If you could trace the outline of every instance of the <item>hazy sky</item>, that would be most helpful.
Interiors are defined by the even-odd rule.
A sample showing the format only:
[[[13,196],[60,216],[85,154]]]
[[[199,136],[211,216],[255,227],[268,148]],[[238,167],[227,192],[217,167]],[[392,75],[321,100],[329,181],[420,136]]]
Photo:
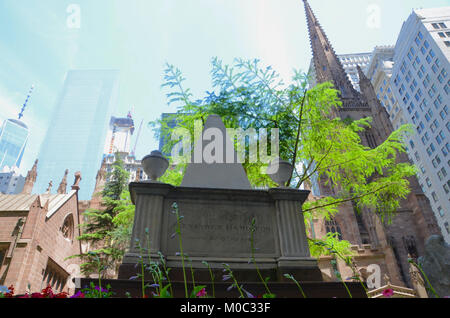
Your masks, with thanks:
[[[300,0],[0,0],[0,121],[9,118],[16,118],[31,84],[35,84],[35,91],[23,119],[30,127],[30,139],[22,162],[21,171],[25,174],[37,157],[66,73],[70,69],[120,69],[119,113],[115,116],[125,116],[132,107],[136,127],[144,119],[144,123],[136,154],[139,159],[159,146],[146,123],[158,118],[162,112],[174,112],[176,108],[167,106],[165,95],[167,91],[160,88],[163,81],[163,72],[166,62],[179,67],[187,79],[186,86],[191,88],[196,98],[204,98],[204,92],[210,88],[210,58],[217,56],[226,63],[232,63],[234,58],[260,58],[264,65],[272,65],[288,82],[293,68],[307,70],[311,57],[303,4]],[[311,5],[338,54],[347,53],[371,52],[376,45],[393,45],[403,23],[414,8],[449,6],[450,0],[309,0]],[[72,19],[76,13],[69,8],[80,8],[79,19]]]

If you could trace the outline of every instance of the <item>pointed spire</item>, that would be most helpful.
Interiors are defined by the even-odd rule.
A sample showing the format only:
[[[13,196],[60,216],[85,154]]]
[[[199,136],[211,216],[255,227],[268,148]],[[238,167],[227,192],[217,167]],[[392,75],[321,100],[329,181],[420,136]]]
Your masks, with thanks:
[[[23,114],[25,110],[29,100],[32,94],[34,87],[34,85],[32,85],[29,91],[26,99],[23,105],[22,106],[21,112],[19,113],[18,117],[19,121],[23,116]]]
[[[100,193],[103,189],[105,185],[106,180],[107,168],[107,159],[106,155],[103,159],[101,166],[97,173],[96,179],[96,183],[95,185],[93,194]]]
[[[53,181],[50,181],[47,189],[45,193],[46,194],[51,194],[51,190],[53,185],[52,182]]]
[[[31,194],[33,187],[37,177],[37,168],[38,160],[36,159],[33,166],[31,170],[29,170],[26,177],[24,186],[22,192],[22,194]]]
[[[368,81],[370,82],[366,75],[364,73],[359,65],[357,65],[357,69],[359,77],[359,81],[361,82],[362,81]]]
[[[80,189],[79,184],[82,178],[81,177],[81,172],[77,171],[74,175],[75,178],[74,183],[71,188],[72,188],[72,190],[78,191]]]
[[[67,181],[67,177],[69,170],[67,169],[66,168],[64,176],[58,188],[57,193],[60,194],[66,194]]]
[[[318,21],[307,0],[303,0],[305,8],[310,39],[313,56],[313,60],[316,76],[317,83],[323,83],[328,81],[332,81],[336,89],[340,90],[342,99],[358,99],[359,95],[351,83],[339,59],[325,33]],[[344,108],[347,103],[344,102]]]
[[[361,93],[372,113],[373,123],[372,125],[377,127],[375,134],[378,138],[380,143],[388,138],[388,137],[394,130],[390,117],[385,107],[381,105],[381,103],[376,94],[375,90],[371,81],[365,74],[359,66],[357,66],[359,77],[359,84],[361,91]]]

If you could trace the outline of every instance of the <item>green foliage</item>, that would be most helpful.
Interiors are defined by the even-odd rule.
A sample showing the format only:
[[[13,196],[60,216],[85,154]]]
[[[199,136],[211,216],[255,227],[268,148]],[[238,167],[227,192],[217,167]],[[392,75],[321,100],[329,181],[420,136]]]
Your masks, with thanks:
[[[105,186],[102,192],[102,209],[96,210],[88,210],[83,214],[88,221],[81,225],[82,233],[78,238],[81,242],[88,243],[91,249],[88,253],[71,256],[80,258],[85,262],[80,266],[83,274],[88,275],[95,273],[101,276],[105,274],[108,269],[113,269],[117,271],[125,251],[129,244],[134,216],[134,206],[131,201],[130,195],[127,189],[129,177],[128,173],[123,167],[123,162],[117,153],[116,159],[114,163],[112,172],[107,174],[108,181]]]
[[[351,243],[347,241],[339,239],[339,233],[328,233],[325,237],[321,239],[309,239],[309,244],[310,252],[313,257],[317,257],[329,255],[344,255],[350,258],[353,253],[350,248],[351,247]]]
[[[361,142],[360,134],[371,127],[371,118],[356,120],[347,119],[343,120],[335,116],[336,110],[342,106],[338,93],[330,83],[324,83],[308,90],[307,75],[295,71],[290,85],[285,85],[277,72],[270,67],[262,67],[258,60],[236,59],[233,66],[225,65],[215,57],[212,61],[211,75],[214,92],[206,92],[206,97],[200,100],[194,100],[190,91],[183,86],[185,80],[180,70],[171,65],[167,65],[163,87],[169,88],[168,99],[169,105],[176,105],[178,110],[175,116],[149,123],[155,128],[155,132],[168,140],[163,151],[170,153],[173,146],[181,139],[170,140],[176,128],[170,128],[169,123],[175,119],[180,127],[186,128],[194,136],[194,121],[200,119],[204,121],[211,114],[216,114],[222,117],[226,127],[247,129],[278,128],[280,135],[280,157],[293,163],[295,167],[289,187],[300,188],[305,182],[311,184],[314,178],[325,180],[335,188],[337,192],[333,197],[321,198],[317,201],[305,204],[305,210],[311,215],[329,218],[335,214],[342,203],[353,200],[359,208],[369,208],[383,219],[390,220],[395,211],[399,206],[399,201],[407,196],[410,190],[407,178],[415,174],[415,168],[407,163],[397,164],[396,159],[399,153],[405,151],[403,140],[411,131],[410,127],[404,126],[392,133],[384,143],[373,149],[364,146]],[[256,187],[271,187],[275,185],[266,174],[262,163],[251,163],[247,157],[243,166],[252,185]],[[170,171],[161,179],[172,184],[180,184],[184,169],[184,165],[178,172]],[[187,158],[191,154],[184,154]]]

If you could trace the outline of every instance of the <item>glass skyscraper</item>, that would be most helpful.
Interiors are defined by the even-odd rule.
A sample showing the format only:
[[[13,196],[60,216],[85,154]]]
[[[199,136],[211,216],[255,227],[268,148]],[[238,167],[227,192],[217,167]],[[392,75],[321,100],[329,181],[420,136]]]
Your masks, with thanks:
[[[41,146],[39,156],[38,176],[33,191],[35,193],[44,193],[48,187],[49,182],[53,180],[53,185],[57,185],[62,178],[65,169],[69,169],[71,175],[77,171],[81,172],[82,180],[80,184],[79,199],[84,200],[90,199],[94,190],[97,172],[101,165],[108,127],[112,113],[117,111],[117,100],[119,81],[119,72],[114,70],[72,70],[67,73],[64,85],[56,104],[55,110],[44,141]]]
[[[19,120],[13,119],[6,119],[1,127],[0,136],[0,172],[4,170],[10,170],[14,167],[19,167],[21,162],[27,141],[28,137],[28,128],[26,124]]]

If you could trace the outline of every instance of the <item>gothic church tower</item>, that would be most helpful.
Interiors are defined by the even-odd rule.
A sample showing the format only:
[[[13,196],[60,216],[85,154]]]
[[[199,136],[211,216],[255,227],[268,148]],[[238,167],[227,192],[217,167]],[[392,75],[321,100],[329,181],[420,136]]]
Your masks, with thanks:
[[[357,212],[353,204],[343,205],[333,221],[334,227],[340,229],[342,238],[356,245],[368,245],[376,247],[384,253],[384,263],[381,270],[390,277],[394,283],[412,286],[409,273],[408,254],[415,258],[424,254],[424,242],[431,234],[439,234],[437,223],[428,200],[423,193],[419,185],[416,177],[410,179],[411,192],[407,199],[403,200],[391,224],[382,224],[379,218],[372,212],[367,209]],[[339,92],[343,105],[335,111],[334,115],[344,119],[349,118],[356,120],[367,117],[372,117],[372,126],[360,135],[363,144],[368,147],[374,148],[383,143],[394,130],[387,113],[378,100],[371,82],[359,68],[361,93],[354,89],[342,65],[324,31],[313,12],[307,0],[303,0],[305,8],[310,39],[313,56],[313,63],[318,84],[331,81]],[[336,194],[337,189],[319,181],[320,194],[328,196]],[[407,154],[401,154],[398,162],[408,162]],[[325,222],[322,226],[328,228],[330,222]]]

